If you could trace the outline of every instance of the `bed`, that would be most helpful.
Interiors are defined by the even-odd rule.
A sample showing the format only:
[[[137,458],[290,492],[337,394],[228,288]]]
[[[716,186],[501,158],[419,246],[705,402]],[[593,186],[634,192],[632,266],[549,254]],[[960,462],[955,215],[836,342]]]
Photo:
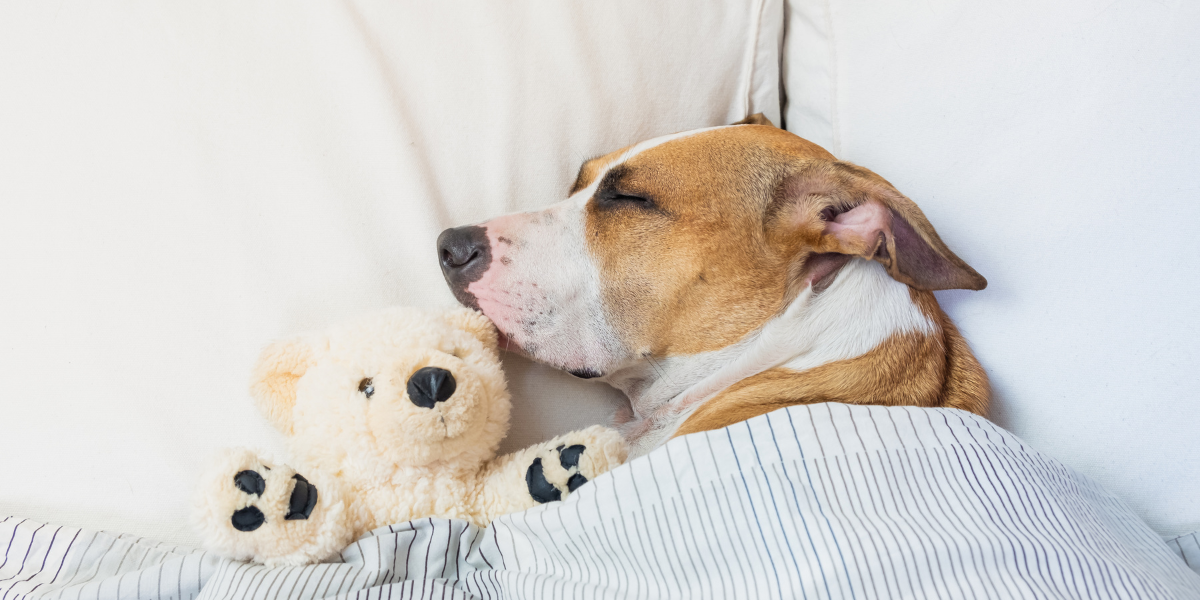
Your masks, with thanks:
[[[1188,3],[1017,2],[994,6],[948,1],[915,5],[842,0],[751,0],[578,3],[450,1],[425,5],[372,0],[246,3],[221,0],[197,4],[8,2],[0,6],[0,441],[0,518],[43,524],[188,549],[197,541],[186,520],[195,472],[213,450],[230,445],[282,446],[255,413],[244,389],[250,363],[265,342],[394,303],[444,307],[453,303],[432,254],[441,229],[547,204],[564,196],[582,160],[658,134],[731,122],[755,112],[883,175],[918,202],[950,246],[990,280],[986,291],[938,293],[986,368],[996,393],[990,420],[1115,496],[1182,557],[1200,524],[1200,445],[1197,441],[1200,315],[1192,309],[1200,284],[1200,245],[1190,231],[1200,219],[1198,72],[1200,8]],[[505,361],[516,403],[509,449],[606,418],[622,401],[616,392],[509,356]]]
[[[379,528],[348,546],[335,561],[304,567],[270,567],[218,559],[202,552],[168,548],[150,542],[33,523],[0,522],[0,538],[7,537],[13,566],[0,565],[0,597],[27,595],[46,599],[110,598],[263,600],[337,598],[803,598],[989,597],[1020,598],[1193,598],[1200,593],[1200,578],[1184,561],[1196,559],[1195,537],[1166,544],[1117,497],[986,420],[959,410],[860,406],[828,403],[782,409],[721,430],[684,436],[581,487],[566,500],[506,516],[481,529],[464,521],[426,519]]]

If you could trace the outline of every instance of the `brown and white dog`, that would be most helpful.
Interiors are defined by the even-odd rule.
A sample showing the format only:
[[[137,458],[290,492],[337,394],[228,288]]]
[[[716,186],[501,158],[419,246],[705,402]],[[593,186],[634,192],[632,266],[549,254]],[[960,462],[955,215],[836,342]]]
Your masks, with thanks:
[[[508,215],[478,225],[445,230],[437,240],[442,269],[456,299],[491,318],[503,335],[502,343],[534,359],[584,378],[600,378],[627,394],[632,410],[617,417],[635,455],[647,453],[673,436],[722,427],[788,405],[819,402],[955,407],[983,415],[990,399],[986,376],[963,338],[935,300],[932,289],[984,289],[986,280],[947,248],[918,207],[877,174],[837,159],[821,147],[773,126],[759,114],[737,124],[685,132],[643,142],[585,162],[567,199],[542,211]]]

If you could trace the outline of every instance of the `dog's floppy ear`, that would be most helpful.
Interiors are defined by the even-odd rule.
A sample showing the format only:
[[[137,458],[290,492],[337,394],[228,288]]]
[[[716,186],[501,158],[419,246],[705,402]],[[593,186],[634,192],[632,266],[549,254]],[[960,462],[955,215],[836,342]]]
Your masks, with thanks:
[[[944,243],[916,204],[875,173],[848,163],[829,161],[813,161],[801,166],[784,180],[777,190],[772,205],[773,216],[787,230],[816,252],[809,258],[804,278],[816,285],[824,277],[844,264],[846,257],[860,257],[882,263],[891,277],[920,290],[968,289],[979,290],[987,286],[986,279],[953,253]]]
[[[489,349],[498,347],[498,334],[492,322],[480,312],[469,308],[456,308],[442,313],[441,318],[448,326],[467,332],[480,341]]]
[[[745,125],[749,124],[754,125],[762,125],[774,127],[773,123],[761,112],[750,115],[741,120],[731,124],[732,125]]]
[[[323,342],[315,335],[310,334],[272,343],[264,349],[257,360],[252,373],[250,391],[259,410],[279,431],[290,436],[293,432],[293,415],[297,394],[297,382],[314,363],[318,344]]]

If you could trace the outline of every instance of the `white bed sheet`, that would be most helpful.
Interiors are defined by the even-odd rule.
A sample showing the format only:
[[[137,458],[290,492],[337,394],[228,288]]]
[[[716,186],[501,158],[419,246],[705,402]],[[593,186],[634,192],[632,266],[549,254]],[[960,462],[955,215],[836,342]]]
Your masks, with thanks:
[[[217,447],[249,444],[278,450],[279,443],[252,408],[245,390],[250,363],[265,342],[391,304],[452,305],[436,262],[433,242],[441,229],[561,200],[584,159],[659,134],[731,122],[759,110],[778,119],[782,3],[778,0],[561,2],[548,0],[405,2],[350,0],[53,3],[19,0],[0,4],[0,513],[181,543],[195,540],[185,519],[196,467]],[[620,397],[610,389],[512,359],[506,363],[516,402],[510,448],[607,418]]]
[[[684,436],[579,488],[567,499],[504,517],[483,530],[461,521],[426,519],[379,528],[347,547],[331,565],[271,568],[229,561],[144,541],[33,523],[0,522],[0,542],[9,541],[8,562],[0,564],[0,599],[22,594],[49,600],[191,600],[266,600],[336,598],[778,598],[1006,598],[1194,598],[1200,595],[1200,575],[1188,568],[1185,546],[1164,543],[1127,506],[1086,478],[983,419],[957,410],[819,404],[782,409],[721,430]]]

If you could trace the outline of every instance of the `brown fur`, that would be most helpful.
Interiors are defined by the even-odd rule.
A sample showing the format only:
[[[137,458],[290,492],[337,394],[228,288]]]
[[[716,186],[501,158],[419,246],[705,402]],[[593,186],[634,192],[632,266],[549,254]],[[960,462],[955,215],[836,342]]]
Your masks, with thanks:
[[[989,391],[986,375],[953,323],[938,306],[931,293],[913,290],[914,301],[940,328],[934,335],[910,333],[893,336],[865,355],[800,372],[782,368],[771,369],[741,381],[704,403],[688,418],[675,435],[718,429],[786,406],[823,402],[956,408],[983,415],[987,410]]]
[[[913,289],[913,297],[918,306],[938,324],[942,334],[946,368],[938,404],[936,405],[965,410],[985,417],[990,401],[990,387],[986,373],[972,352],[965,338],[961,335],[953,321],[941,309],[931,292],[919,292]]]
[[[683,355],[719,349],[735,342],[776,314],[789,294],[789,280],[801,243],[772,238],[764,226],[764,215],[786,166],[800,156],[833,160],[824,150],[787,132],[764,126],[746,126],[695,135],[640,153],[621,165],[622,176],[612,183],[619,192],[646,196],[654,203],[653,211],[623,205],[605,209],[597,202],[588,203],[586,232],[589,246],[601,272],[604,296],[619,330],[625,333],[627,345],[653,357]]]
[[[919,406],[952,406],[982,414],[988,405],[987,378],[952,322],[938,306],[930,290],[954,288],[981,289],[987,282],[947,248],[919,208],[876,173],[838,160],[821,147],[774,127],[759,115],[745,121],[751,125],[702,132],[642,151],[606,173],[587,207],[585,229],[590,253],[598,266],[606,309],[627,346],[646,359],[694,354],[730,346],[777,315],[809,284],[820,291],[822,282],[851,256],[881,262],[893,278],[911,286],[914,301],[939,329],[935,335],[911,334],[895,335],[865,355],[800,372],[776,368],[738,382],[697,409],[679,433],[721,427],[786,405],[824,401]],[[623,150],[584,163],[572,191],[588,188],[602,171],[622,156]],[[873,229],[854,229],[829,220],[854,208],[864,208],[880,225]]]

